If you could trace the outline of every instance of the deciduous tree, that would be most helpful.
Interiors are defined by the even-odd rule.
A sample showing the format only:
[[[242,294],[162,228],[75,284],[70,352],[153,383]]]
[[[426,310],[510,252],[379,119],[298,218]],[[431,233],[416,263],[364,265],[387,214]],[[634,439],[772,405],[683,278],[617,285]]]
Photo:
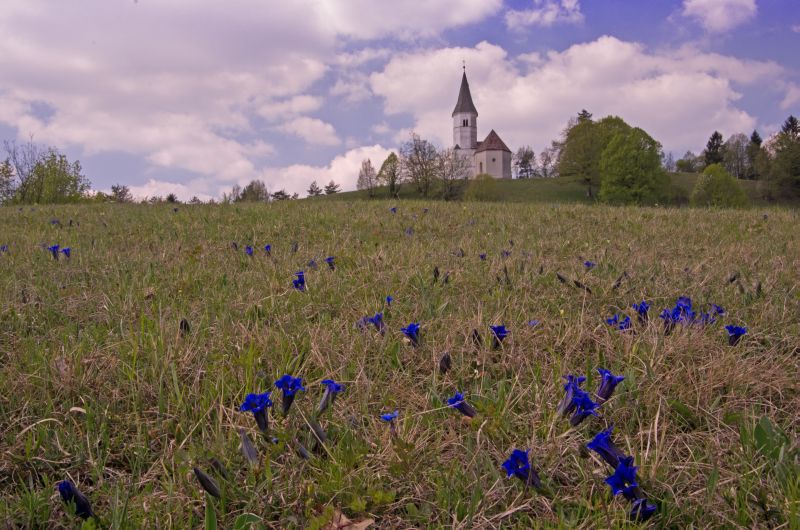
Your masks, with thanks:
[[[668,186],[668,178],[661,166],[661,145],[640,128],[634,128],[628,131],[616,133],[603,152],[600,162],[601,183],[599,196],[602,201],[617,204],[652,204],[665,198]]]

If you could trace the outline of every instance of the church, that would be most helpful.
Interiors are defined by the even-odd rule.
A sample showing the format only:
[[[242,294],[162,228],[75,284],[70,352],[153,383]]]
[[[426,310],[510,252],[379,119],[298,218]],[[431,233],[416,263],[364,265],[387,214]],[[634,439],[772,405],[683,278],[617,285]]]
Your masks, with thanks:
[[[466,73],[464,68],[458,99],[452,114],[453,120],[453,138],[454,148],[458,154],[466,159],[470,168],[470,179],[483,172],[495,178],[512,179],[511,164],[512,153],[495,131],[491,130],[483,141],[477,141],[477,121],[478,113],[472,99]]]

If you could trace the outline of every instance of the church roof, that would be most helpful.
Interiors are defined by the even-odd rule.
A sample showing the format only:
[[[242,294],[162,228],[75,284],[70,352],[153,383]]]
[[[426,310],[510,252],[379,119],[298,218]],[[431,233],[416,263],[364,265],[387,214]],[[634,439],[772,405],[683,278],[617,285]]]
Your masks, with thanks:
[[[462,78],[458,99],[452,114],[453,117],[458,113],[474,113],[476,116],[478,113],[472,100],[468,82],[467,79],[466,74],[464,71]]]
[[[510,153],[511,151],[501,139],[497,133],[492,129],[484,141],[480,142],[477,148],[476,152],[479,152],[495,150],[505,151]]]

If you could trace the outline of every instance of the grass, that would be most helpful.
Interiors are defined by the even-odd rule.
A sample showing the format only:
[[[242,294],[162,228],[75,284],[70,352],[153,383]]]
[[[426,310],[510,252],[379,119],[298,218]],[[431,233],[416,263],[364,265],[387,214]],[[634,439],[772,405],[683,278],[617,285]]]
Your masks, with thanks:
[[[104,205],[0,209],[0,243],[9,245],[0,265],[0,526],[54,528],[80,525],[59,500],[54,484],[68,476],[89,497],[102,525],[117,528],[205,527],[247,528],[246,514],[253,514],[254,528],[323,528],[338,512],[355,521],[375,519],[375,528],[453,528],[628,527],[629,502],[609,495],[606,465],[582,448],[592,435],[613,422],[616,443],[635,458],[642,490],[660,508],[650,524],[657,527],[800,527],[800,484],[798,458],[800,323],[798,213],[790,210],[680,210],[561,205],[361,201],[289,201],[270,205],[178,206]],[[586,389],[596,389],[598,366],[627,377],[599,413],[574,429],[554,412],[563,394],[562,374],[587,374]],[[272,411],[273,443],[260,436],[251,415],[237,411],[246,393],[267,391],[286,372],[304,377],[305,387],[286,418]],[[699,306],[714,302],[727,309],[722,322],[707,326],[680,326],[667,337],[656,315],[685,294]],[[293,450],[295,439],[312,447],[308,428],[326,377],[342,382],[347,388],[320,421],[329,438],[323,451],[304,461]],[[513,448],[526,448],[545,485],[538,493],[505,476],[500,466]],[[651,322],[624,334],[609,328],[604,319],[644,298],[653,305]],[[470,333],[503,322],[512,332],[499,352],[473,343]],[[206,496],[191,471],[195,465],[213,476],[224,490],[221,501]],[[444,402],[459,389],[479,412],[471,422],[463,419]],[[353,325],[359,318],[383,310],[388,333],[361,332]],[[239,451],[239,429],[245,429],[259,450],[260,464],[250,467]],[[413,321],[422,324],[421,346],[411,348],[398,329]],[[729,346],[723,324],[747,324],[749,332],[737,346]],[[309,289],[303,293],[290,288],[294,271],[305,269]],[[53,260],[44,245],[71,246],[72,258]],[[379,415],[399,408],[396,439]],[[443,376],[437,366],[443,351],[450,351],[454,367]],[[230,481],[212,472],[212,457],[226,465]],[[556,273],[586,285],[592,292],[558,282]],[[337,270],[328,270],[322,259],[335,254]],[[242,252],[247,243],[256,246],[253,258]],[[181,318],[191,325],[187,334],[180,331]],[[271,258],[259,249],[272,244]],[[586,271],[584,259],[598,264]]]

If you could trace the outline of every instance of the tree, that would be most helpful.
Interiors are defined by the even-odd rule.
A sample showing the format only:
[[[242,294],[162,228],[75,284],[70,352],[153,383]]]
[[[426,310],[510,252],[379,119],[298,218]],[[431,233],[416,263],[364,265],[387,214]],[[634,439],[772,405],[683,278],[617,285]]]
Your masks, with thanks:
[[[703,173],[699,178],[692,193],[691,202],[693,206],[739,207],[747,205],[748,200],[738,181],[720,164],[712,164],[704,169]]]
[[[377,185],[376,173],[370,159],[364,159],[362,162],[357,181],[357,190],[367,190],[370,198],[374,197],[374,190]]]
[[[664,169],[668,172],[675,172],[676,168],[676,163],[673,156],[672,152],[669,152],[663,159],[663,165]]]
[[[772,164],[772,171],[776,180],[778,185],[795,192],[800,192],[800,122],[791,114],[784,123],[775,140],[775,155]]]
[[[794,115],[790,115],[787,119],[782,126],[780,135],[781,134],[790,141],[795,142],[800,140],[800,123]]]
[[[332,179],[324,188],[325,195],[329,195],[337,193],[340,191],[340,185],[336,184]]]
[[[554,177],[558,176],[557,165],[558,167],[558,148],[552,144],[551,147],[543,149],[539,156],[539,165],[540,175],[544,178]]]
[[[704,153],[704,160],[706,166],[714,164],[722,164],[724,161],[724,146],[722,134],[717,131],[714,131],[708,141]]]
[[[180,201],[177,196],[177,195],[173,193],[169,193],[166,197],[166,202],[169,203],[173,204],[180,203]]]
[[[746,178],[751,179],[757,179],[766,174],[766,169],[765,164],[768,163],[768,158],[762,146],[763,141],[758,132],[754,130],[751,135],[749,142],[746,148],[746,153],[748,168]]]
[[[26,143],[19,145],[14,141],[5,141],[4,146],[8,157],[5,165],[7,174],[9,166],[14,178],[6,178],[3,184],[5,190],[3,193],[13,195],[13,201],[29,204],[37,203],[41,204],[73,202],[83,199],[90,188],[89,180],[82,174],[82,168],[79,161],[71,162],[54,147],[45,148],[34,143],[32,139]]]
[[[515,154],[513,163],[517,177],[520,179],[526,179],[536,176],[536,158],[535,153],[530,146],[521,146]]]
[[[400,161],[395,153],[391,152],[382,164],[377,176],[377,180],[388,187],[388,193],[389,197],[396,197],[399,191],[399,187],[401,179],[401,166]]]
[[[120,184],[116,184],[111,186],[111,198],[114,202],[121,203],[128,203],[133,202],[133,197],[128,187]]]
[[[315,197],[320,196],[323,194],[323,190],[319,186],[315,179],[310,185],[307,191],[309,197]]]
[[[202,200],[201,200],[196,196],[191,196],[193,197],[189,200],[188,204],[193,205],[198,205],[202,204]]]
[[[455,198],[457,191],[457,183],[468,179],[471,167],[466,158],[460,154],[459,150],[449,148],[441,151],[438,156],[437,178],[442,184],[442,199],[449,200]]]
[[[593,120],[592,119],[592,113],[589,112],[585,109],[583,109],[578,113],[577,118],[579,123],[580,123]]]
[[[661,145],[640,128],[634,128],[626,132],[618,132],[609,143],[602,155],[600,162],[601,183],[599,197],[604,202],[620,204],[651,204],[663,199],[666,195],[668,186],[668,178],[661,166]]]
[[[745,134],[738,133],[729,137],[725,143],[723,149],[724,166],[729,173],[738,179],[746,178],[749,171],[749,165],[747,153],[749,140]]]
[[[687,151],[681,159],[676,162],[676,169],[678,172],[693,173],[697,172],[699,168],[698,167],[700,162],[698,156],[691,152],[692,151]]]
[[[9,159],[7,159],[0,164],[0,204],[1,204],[11,201],[14,195],[14,171]]]
[[[413,132],[410,139],[403,145],[400,150],[401,165],[404,178],[413,183],[416,187],[418,192],[425,197],[428,196],[431,186],[436,177],[438,153],[434,145]]]
[[[273,200],[278,201],[288,200],[292,198],[285,190],[285,188],[271,194]]]
[[[268,202],[270,197],[266,184],[262,180],[254,179],[241,190],[233,200],[236,202]]]

